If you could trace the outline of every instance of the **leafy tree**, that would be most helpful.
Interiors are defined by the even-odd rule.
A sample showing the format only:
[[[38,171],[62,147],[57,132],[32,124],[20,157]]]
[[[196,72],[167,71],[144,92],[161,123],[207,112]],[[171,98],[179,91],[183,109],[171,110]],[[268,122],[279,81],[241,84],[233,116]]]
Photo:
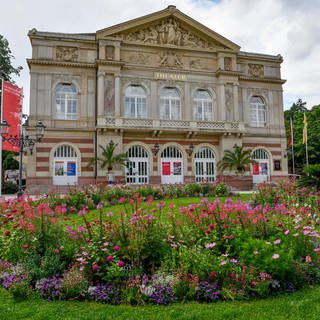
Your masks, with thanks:
[[[308,123],[307,128],[307,133],[308,141],[307,145],[308,155],[308,160],[309,164],[315,164],[319,163],[320,155],[320,146],[319,142],[320,132],[320,105],[316,105],[309,111],[305,106],[307,104],[300,99],[295,103],[294,103],[290,109],[285,111],[284,113],[286,132],[288,144],[288,150],[289,172],[293,172],[292,166],[293,162],[292,152],[292,148],[289,144],[290,130],[290,116],[292,117],[293,129],[293,149],[295,161],[295,172],[300,174],[303,172],[303,168],[306,164],[306,146],[303,142],[303,130],[304,124],[303,120],[304,116],[303,114],[306,113]]]
[[[6,81],[11,82],[9,83],[14,83],[14,82],[11,77],[12,73],[13,74],[18,76],[19,75],[22,68],[21,66],[16,67],[18,68],[13,67],[12,63],[12,59],[14,59],[14,57],[11,53],[10,46],[9,48],[9,43],[5,37],[1,35],[0,36],[0,78],[2,78]]]
[[[257,162],[253,158],[252,160],[252,155],[251,150],[247,149],[245,150],[243,146],[234,145],[233,150],[226,150],[224,151],[224,155],[221,161],[219,161],[218,166],[219,170],[223,171],[226,170],[235,171],[237,175],[238,174],[243,174],[248,166],[249,164],[253,164]]]
[[[15,170],[19,169],[19,162],[14,158],[19,154],[11,151],[3,150],[2,159],[2,163],[3,173],[5,169],[6,170]]]
[[[102,149],[102,151],[101,156],[99,156],[93,159],[90,163],[90,165],[92,165],[96,163],[98,163],[102,169],[107,168],[108,173],[109,173],[113,170],[113,166],[117,164],[126,165],[126,163],[128,159],[126,154],[125,153],[115,154],[115,150],[118,145],[118,144],[113,143],[109,142],[105,147],[101,145],[98,146]]]

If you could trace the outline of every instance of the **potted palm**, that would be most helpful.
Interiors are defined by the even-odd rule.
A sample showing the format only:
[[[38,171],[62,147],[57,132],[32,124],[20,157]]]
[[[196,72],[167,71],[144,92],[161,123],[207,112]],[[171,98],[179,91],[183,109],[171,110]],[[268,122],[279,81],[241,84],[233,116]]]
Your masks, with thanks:
[[[118,145],[111,140],[105,147],[101,145],[99,145],[99,147],[102,151],[100,156],[98,156],[91,161],[90,164],[92,165],[98,163],[102,169],[107,169],[107,178],[108,184],[112,184],[114,183],[114,179],[113,166],[117,164],[124,165],[125,165],[128,160],[127,155],[124,153],[115,154],[115,150]]]
[[[245,150],[243,146],[239,146],[235,144],[232,150],[225,150],[223,158],[218,163],[218,169],[222,172],[226,170],[230,171],[235,173],[236,175],[235,179],[229,179],[229,183],[242,189],[252,189],[252,176],[250,176],[250,180],[248,184],[244,182],[245,178],[244,174],[249,165],[257,163],[253,158],[252,160],[252,155],[251,150],[247,149]],[[243,180],[241,184],[240,180]]]

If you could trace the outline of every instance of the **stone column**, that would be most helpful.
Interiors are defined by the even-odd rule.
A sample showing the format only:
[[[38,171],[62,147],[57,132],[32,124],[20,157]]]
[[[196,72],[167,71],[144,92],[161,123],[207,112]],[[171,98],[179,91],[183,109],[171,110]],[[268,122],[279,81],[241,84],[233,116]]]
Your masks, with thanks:
[[[98,75],[98,102],[97,100],[98,106],[98,116],[103,116],[105,115],[104,104],[104,91],[105,77],[105,73],[99,72]]]
[[[225,97],[225,88],[224,84],[218,84],[217,87],[218,91],[217,89],[218,97],[217,95],[218,105],[218,121],[226,121],[226,114]]]
[[[121,115],[121,100],[120,83],[120,76],[117,74],[115,74],[115,117],[120,117]]]
[[[238,92],[238,84],[234,84],[233,89],[233,93],[234,109],[234,119],[235,121],[239,121],[240,119],[239,109]]]
[[[182,113],[182,120],[190,120],[193,118],[192,107],[192,99],[190,89],[190,83],[186,82],[185,81],[184,89],[185,93],[184,100],[184,109]]]
[[[151,81],[150,97],[149,116],[150,118],[155,119],[159,119],[160,117],[158,96],[157,95],[157,82],[155,81]]]

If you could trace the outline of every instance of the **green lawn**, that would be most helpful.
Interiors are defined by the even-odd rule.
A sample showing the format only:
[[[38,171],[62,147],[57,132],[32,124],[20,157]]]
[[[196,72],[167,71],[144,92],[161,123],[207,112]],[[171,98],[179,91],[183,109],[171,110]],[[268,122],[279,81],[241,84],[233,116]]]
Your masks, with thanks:
[[[188,319],[203,320],[221,319],[226,320],[241,319],[245,320],[252,319],[258,320],[261,319],[276,320],[280,319],[299,320],[297,319],[318,320],[320,317],[320,306],[319,302],[320,290],[320,286],[315,288],[303,290],[292,295],[288,295],[256,301],[248,302],[219,302],[211,304],[200,304],[196,303],[182,304],[175,304],[168,306],[143,306],[135,307],[122,305],[120,306],[112,306],[91,302],[62,301],[50,302],[40,299],[36,299],[28,301],[15,302],[9,293],[3,289],[0,290],[0,319],[16,320],[21,319],[48,320],[52,319],[56,320],[63,319],[88,319],[101,320],[109,319],[116,320],[120,319],[131,320],[156,320],[158,319],[165,320],[169,319],[176,320]]]

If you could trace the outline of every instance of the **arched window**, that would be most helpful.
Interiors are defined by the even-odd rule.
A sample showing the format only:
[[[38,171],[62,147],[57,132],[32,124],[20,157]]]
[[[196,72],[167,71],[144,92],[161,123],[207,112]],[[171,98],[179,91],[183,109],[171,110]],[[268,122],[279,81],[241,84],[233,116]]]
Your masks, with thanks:
[[[213,182],[215,179],[215,157],[214,153],[210,148],[206,147],[201,147],[199,151],[195,153],[195,161],[194,159],[195,167],[195,180],[198,182]]]
[[[126,154],[128,158],[127,166],[125,167],[126,181],[127,184],[143,184],[148,183],[148,162],[149,164],[148,154],[144,147],[137,145],[130,147]]]
[[[147,116],[147,100],[146,93],[143,87],[131,85],[126,89],[125,94],[125,117],[138,118],[146,118]]]
[[[54,152],[53,157],[53,185],[73,185],[77,184],[78,178],[78,167],[79,163],[77,151],[70,145],[65,144],[58,146]]]
[[[266,106],[262,98],[257,96],[253,96],[250,100],[250,118],[251,126],[256,127],[265,127],[266,125]]]
[[[56,101],[56,118],[58,119],[73,120],[77,118],[77,90],[74,84],[65,83],[61,83],[57,85],[55,93]]]
[[[198,90],[194,92],[193,97],[193,109],[194,119],[200,121],[212,121],[213,119],[213,106],[212,99],[208,91],[202,90]]]
[[[264,149],[260,148],[255,150],[254,150],[252,154],[252,160],[253,158],[256,162],[253,166],[253,183],[257,184],[262,182],[268,180],[268,179],[270,175],[270,164],[269,155],[267,151]]]
[[[180,103],[180,96],[177,90],[178,89],[166,87],[161,90],[160,95],[160,118],[163,119],[178,120],[181,118]]]

